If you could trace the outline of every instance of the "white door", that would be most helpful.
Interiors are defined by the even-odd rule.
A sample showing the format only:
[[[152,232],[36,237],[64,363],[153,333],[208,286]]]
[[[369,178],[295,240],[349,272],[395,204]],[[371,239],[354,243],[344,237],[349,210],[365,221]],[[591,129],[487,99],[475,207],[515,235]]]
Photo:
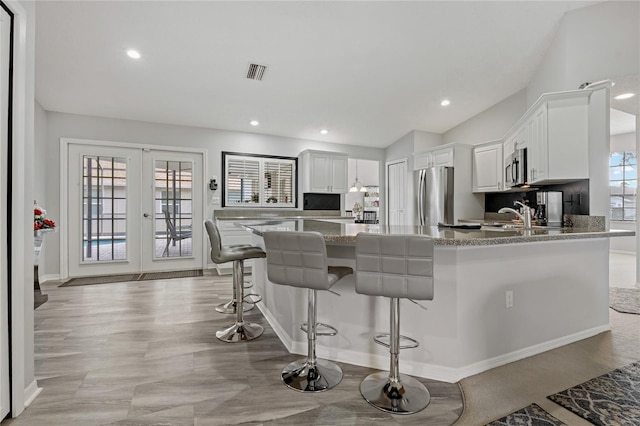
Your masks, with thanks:
[[[203,267],[202,231],[197,225],[192,235],[193,224],[202,224],[203,174],[202,154],[87,144],[69,144],[68,155],[68,247],[69,277],[122,274],[172,270],[198,269]]]
[[[395,162],[387,163],[387,169],[386,173],[387,179],[387,224],[390,225],[397,225],[402,226],[407,225],[406,214],[406,186],[407,164],[406,160]]]
[[[7,240],[8,185],[6,173],[0,173],[0,203],[2,207],[0,211],[0,281],[1,285],[0,292],[0,420],[9,414],[10,402],[9,371],[9,342],[8,337],[9,333],[8,310],[9,305],[8,292],[8,249]],[[4,171],[8,170],[9,146],[9,101],[10,61],[10,42],[11,18],[5,10],[0,7],[0,170]]]

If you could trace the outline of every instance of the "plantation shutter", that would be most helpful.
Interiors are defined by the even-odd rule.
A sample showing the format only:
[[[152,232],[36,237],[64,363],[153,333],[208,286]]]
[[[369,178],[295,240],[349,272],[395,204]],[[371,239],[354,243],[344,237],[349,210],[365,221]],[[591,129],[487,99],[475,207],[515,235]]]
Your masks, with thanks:
[[[289,206],[293,206],[295,202],[294,186],[294,177],[295,171],[294,164],[291,160],[285,161],[281,161],[268,159],[264,161],[264,178],[263,187],[264,201],[268,204],[277,204],[284,207]]]
[[[226,156],[226,170],[227,178],[225,183],[226,187],[226,206],[238,206],[261,205],[260,194],[260,160],[250,157],[230,156]]]

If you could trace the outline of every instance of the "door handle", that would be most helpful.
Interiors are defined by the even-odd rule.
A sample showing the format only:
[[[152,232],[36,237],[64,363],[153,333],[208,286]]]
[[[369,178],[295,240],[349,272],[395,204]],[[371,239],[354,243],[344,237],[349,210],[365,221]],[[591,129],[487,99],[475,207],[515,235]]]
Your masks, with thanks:
[[[145,214],[144,212],[143,217],[148,218],[150,217],[150,214],[146,213]]]

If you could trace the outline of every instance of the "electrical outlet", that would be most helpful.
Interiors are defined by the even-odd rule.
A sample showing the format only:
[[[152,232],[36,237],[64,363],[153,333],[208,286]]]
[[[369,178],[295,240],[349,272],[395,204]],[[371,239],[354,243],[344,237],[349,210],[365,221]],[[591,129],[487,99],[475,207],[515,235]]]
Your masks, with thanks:
[[[508,308],[513,308],[514,300],[513,291],[509,290],[510,291],[506,291],[505,296],[505,307]]]

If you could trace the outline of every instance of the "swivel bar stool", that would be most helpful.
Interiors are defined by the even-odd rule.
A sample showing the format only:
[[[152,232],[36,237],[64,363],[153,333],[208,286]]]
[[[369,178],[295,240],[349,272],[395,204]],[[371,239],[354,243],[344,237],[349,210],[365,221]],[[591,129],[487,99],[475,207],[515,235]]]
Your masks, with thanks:
[[[355,284],[356,292],[360,294],[390,297],[390,335],[380,335],[373,338],[376,343],[389,347],[390,355],[390,371],[371,374],[362,381],[360,390],[365,400],[375,407],[383,411],[396,414],[411,414],[423,410],[430,403],[430,394],[426,387],[415,378],[399,373],[399,349],[418,347],[418,342],[400,335],[400,298],[423,300],[432,300],[434,291],[433,276],[433,263],[434,247],[432,239],[424,236],[402,235],[390,235],[359,233],[356,237],[356,261]],[[401,338],[411,343],[401,346],[400,342]],[[382,339],[388,336],[388,343]]]
[[[341,369],[335,362],[316,358],[316,336],[337,334],[337,330],[325,324],[317,323],[317,309],[316,302],[317,290],[328,290],[343,278],[353,273],[350,267],[336,267],[328,266],[325,241],[321,233],[311,232],[268,231],[263,234],[267,256],[267,269],[268,279],[273,283],[308,289],[308,321],[300,328],[307,333],[308,349],[306,359],[290,363],[282,370],[281,377],[286,386],[294,390],[304,392],[318,392],[330,389],[338,385],[344,376]],[[329,329],[329,332],[317,331],[318,326]]]
[[[211,258],[214,263],[222,263],[233,261],[233,283],[236,302],[236,322],[226,329],[216,332],[216,337],[223,341],[231,343],[252,340],[260,336],[264,331],[262,326],[244,321],[243,316],[244,311],[243,307],[244,301],[244,274],[243,261],[248,259],[257,258],[263,258],[267,255],[261,248],[253,246],[222,246],[219,232],[212,220],[206,220],[204,224],[210,240],[211,250]]]

